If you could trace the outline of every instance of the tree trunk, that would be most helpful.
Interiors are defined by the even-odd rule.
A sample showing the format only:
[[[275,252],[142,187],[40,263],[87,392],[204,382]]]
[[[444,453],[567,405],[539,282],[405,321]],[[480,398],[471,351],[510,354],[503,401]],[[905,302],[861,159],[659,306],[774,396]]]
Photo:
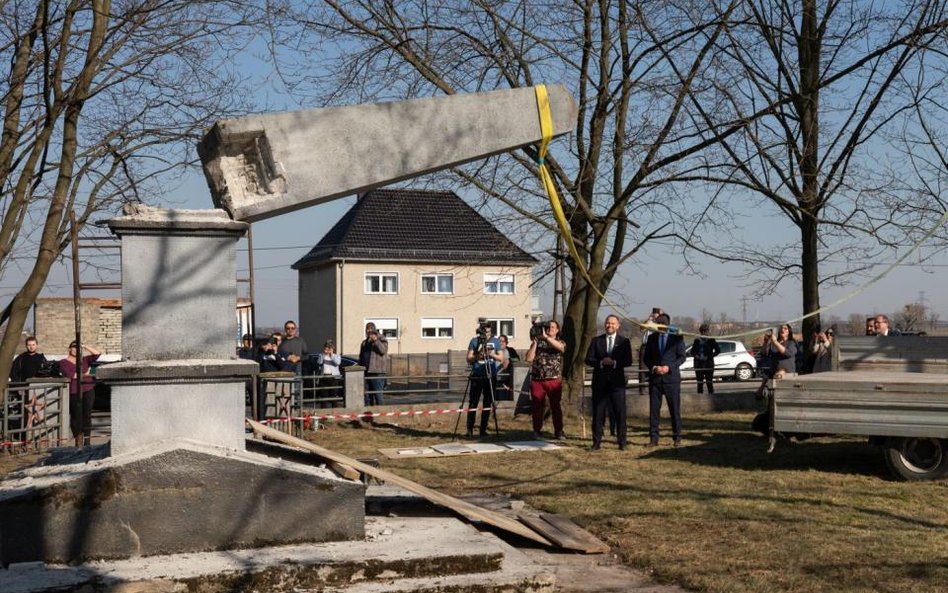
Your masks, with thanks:
[[[799,226],[801,234],[802,302],[804,316],[820,309],[819,289],[818,246],[819,215],[821,210],[819,184],[820,180],[819,141],[820,126],[819,113],[821,38],[816,11],[816,0],[804,0],[802,5],[801,38],[799,44],[800,78],[800,96],[797,100],[797,108],[800,114],[802,153],[800,166],[802,193],[798,200],[801,209]],[[807,353],[812,351],[813,336],[820,323],[819,314],[804,319],[802,326],[803,343]],[[810,357],[806,356],[807,363]]]
[[[802,303],[804,315],[820,309],[819,281],[818,242],[818,224],[814,218],[806,217],[800,227],[802,243]],[[802,334],[806,351],[810,353],[814,334],[820,326],[820,314],[804,319],[802,326]]]

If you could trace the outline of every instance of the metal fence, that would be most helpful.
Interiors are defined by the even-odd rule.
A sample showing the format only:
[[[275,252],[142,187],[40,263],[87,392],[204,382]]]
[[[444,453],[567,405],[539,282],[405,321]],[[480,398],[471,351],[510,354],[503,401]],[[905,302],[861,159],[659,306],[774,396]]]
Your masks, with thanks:
[[[258,376],[256,387],[256,404],[254,411],[258,418],[278,419],[299,416],[304,413],[327,408],[344,408],[351,412],[363,409],[363,395],[371,395],[379,393],[365,388],[363,372],[347,373],[337,377],[309,375],[294,375],[290,373],[263,373]],[[466,396],[468,385],[468,374],[438,374],[386,375],[382,393],[385,406],[395,406],[442,403],[456,405]],[[512,376],[510,372],[501,372],[497,379],[497,398],[502,401],[513,399]]]
[[[21,385],[12,384],[8,387],[0,415],[0,449],[6,450],[29,449],[44,449],[58,446],[68,437],[69,425],[68,382],[33,382]]]

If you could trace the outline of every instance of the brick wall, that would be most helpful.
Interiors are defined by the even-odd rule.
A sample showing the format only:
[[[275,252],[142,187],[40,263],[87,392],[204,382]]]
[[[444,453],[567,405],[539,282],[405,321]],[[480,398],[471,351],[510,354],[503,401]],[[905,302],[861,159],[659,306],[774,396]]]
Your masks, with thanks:
[[[69,343],[75,338],[75,312],[73,298],[41,298],[36,301],[33,326],[42,352],[55,355],[65,354]],[[121,354],[121,299],[85,298],[81,303],[82,338],[84,343],[94,346],[104,354]]]

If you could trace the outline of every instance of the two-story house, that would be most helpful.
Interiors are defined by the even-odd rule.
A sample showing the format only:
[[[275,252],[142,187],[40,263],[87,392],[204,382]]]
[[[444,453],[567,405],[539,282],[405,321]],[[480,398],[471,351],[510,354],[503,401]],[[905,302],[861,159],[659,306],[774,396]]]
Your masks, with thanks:
[[[300,329],[312,352],[317,352],[327,337],[335,339],[341,353],[356,353],[364,336],[364,325],[371,320],[388,338],[391,351],[398,354],[466,349],[480,318],[487,318],[496,332],[510,335],[513,343],[526,347],[532,312],[531,271],[536,259],[517,246],[453,192],[402,189],[382,189],[365,193],[326,235],[292,267],[298,271]]]

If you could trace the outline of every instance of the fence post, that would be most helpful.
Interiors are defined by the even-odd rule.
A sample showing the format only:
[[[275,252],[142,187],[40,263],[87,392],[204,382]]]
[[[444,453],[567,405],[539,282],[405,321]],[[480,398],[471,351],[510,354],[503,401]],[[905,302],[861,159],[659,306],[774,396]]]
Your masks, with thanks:
[[[71,437],[70,427],[69,380],[62,381],[57,389],[59,413],[60,422],[57,432],[57,445],[61,446],[65,442]]]
[[[365,372],[365,368],[358,365],[354,365],[342,368],[344,383],[344,407],[348,410],[360,410],[364,408],[364,402],[365,384],[364,380]]]

